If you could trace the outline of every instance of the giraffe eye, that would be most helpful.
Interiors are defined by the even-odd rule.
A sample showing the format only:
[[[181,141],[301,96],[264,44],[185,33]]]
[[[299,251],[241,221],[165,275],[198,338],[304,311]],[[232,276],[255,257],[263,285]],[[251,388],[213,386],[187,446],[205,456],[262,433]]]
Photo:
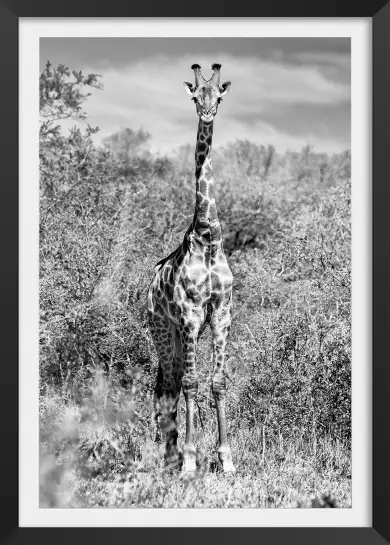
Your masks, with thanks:
[[[217,101],[219,105],[220,101],[221,103],[223,99],[220,97],[218,97]]]
[[[197,100],[194,96],[192,99],[196,104]]]

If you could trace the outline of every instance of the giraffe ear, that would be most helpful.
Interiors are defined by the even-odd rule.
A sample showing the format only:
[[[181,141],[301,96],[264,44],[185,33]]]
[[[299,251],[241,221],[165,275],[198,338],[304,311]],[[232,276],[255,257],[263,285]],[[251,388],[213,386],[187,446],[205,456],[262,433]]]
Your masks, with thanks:
[[[224,82],[221,86],[220,84],[220,95],[221,97],[225,95],[229,92],[231,86],[231,82],[230,81],[226,81],[228,82]]]
[[[195,90],[195,88],[192,83],[188,82],[183,82],[183,84],[187,93],[192,97]]]

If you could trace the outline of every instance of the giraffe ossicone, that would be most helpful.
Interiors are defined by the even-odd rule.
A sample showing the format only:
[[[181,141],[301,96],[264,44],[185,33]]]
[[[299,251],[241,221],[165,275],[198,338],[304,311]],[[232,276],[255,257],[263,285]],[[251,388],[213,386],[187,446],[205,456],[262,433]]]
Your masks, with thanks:
[[[196,449],[194,443],[194,416],[198,384],[196,365],[196,354],[198,339],[208,324],[211,328],[213,348],[213,374],[211,387],[217,410],[219,441],[218,453],[224,472],[235,471],[227,436],[225,401],[226,397],[226,367],[225,350],[231,322],[232,292],[233,277],[224,253],[221,228],[216,207],[211,159],[211,150],[213,131],[213,122],[222,99],[230,90],[230,82],[220,83],[221,65],[216,63],[212,65],[213,74],[209,80],[204,79],[199,64],[192,64],[196,84],[184,82],[185,89],[195,103],[199,119],[195,155],[195,210],[193,219],[179,247],[158,263],[148,293],[148,310],[149,324],[159,360],[155,397],[156,416],[166,440],[166,459],[169,464],[179,463],[180,455],[177,446],[177,408],[181,390],[183,391],[186,403],[186,433],[183,451],[183,470],[191,473],[196,470]]]

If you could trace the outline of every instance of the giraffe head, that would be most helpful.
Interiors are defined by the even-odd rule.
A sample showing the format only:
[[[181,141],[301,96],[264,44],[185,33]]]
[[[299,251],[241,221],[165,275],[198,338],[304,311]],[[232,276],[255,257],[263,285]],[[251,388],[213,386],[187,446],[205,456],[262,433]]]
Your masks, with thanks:
[[[195,78],[195,85],[188,82],[184,82],[184,86],[187,92],[195,102],[197,114],[203,121],[207,123],[212,121],[217,113],[219,103],[221,102],[223,96],[227,94],[230,90],[231,82],[225,82],[220,85],[220,74],[221,64],[212,64],[213,76],[208,80],[206,80],[201,73],[201,67],[197,64],[195,64],[190,67],[194,70]]]

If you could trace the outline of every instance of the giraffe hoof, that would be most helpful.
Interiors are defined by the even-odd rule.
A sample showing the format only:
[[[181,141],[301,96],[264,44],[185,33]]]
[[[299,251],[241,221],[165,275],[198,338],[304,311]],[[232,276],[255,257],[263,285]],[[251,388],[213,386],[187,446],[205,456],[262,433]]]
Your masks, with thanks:
[[[223,471],[225,473],[232,473],[236,471],[235,467],[232,461],[232,459],[230,447],[220,447],[218,450],[219,459],[222,465]]]
[[[195,473],[196,471],[196,452],[194,447],[188,447],[184,446],[183,457],[183,472],[188,474]]]
[[[182,455],[178,452],[176,452],[165,456],[165,463],[167,468],[170,469],[174,469],[178,467],[182,464]]]
[[[187,475],[194,475],[196,471],[196,463],[194,463],[191,461],[184,461],[183,468],[183,473]]]
[[[230,460],[224,460],[226,461],[222,462],[223,472],[226,473],[233,473],[237,470],[236,469],[232,461]]]

